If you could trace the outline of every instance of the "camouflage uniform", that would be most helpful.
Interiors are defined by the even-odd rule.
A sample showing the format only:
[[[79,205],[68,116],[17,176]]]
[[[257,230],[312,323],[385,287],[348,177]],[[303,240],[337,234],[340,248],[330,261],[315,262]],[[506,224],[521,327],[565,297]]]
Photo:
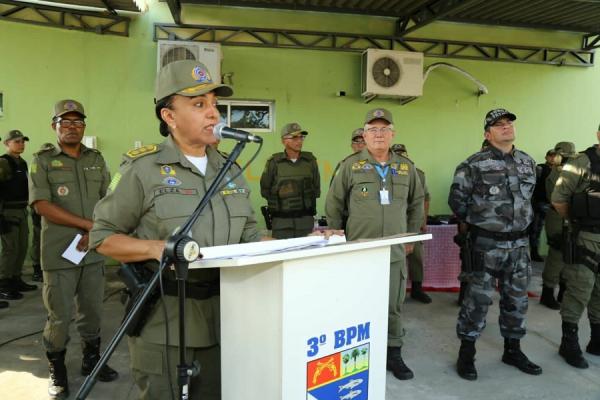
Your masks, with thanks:
[[[595,355],[600,355],[600,277],[599,272],[600,250],[600,213],[597,205],[590,202],[587,211],[586,221],[574,219],[576,227],[580,230],[576,239],[576,256],[575,263],[566,265],[563,270],[563,275],[566,281],[566,289],[561,306],[561,310],[563,335],[559,352],[569,364],[579,368],[587,368],[588,364],[582,356],[579,347],[577,335],[577,324],[587,306],[591,329],[591,339],[586,351]],[[551,198],[553,205],[560,203],[572,204],[574,195],[586,192],[592,193],[588,198],[600,192],[600,159],[596,167],[597,171],[593,170],[589,155],[584,153],[568,162],[561,172]],[[586,150],[600,158],[600,146]],[[570,217],[581,211],[572,206],[569,212]]]
[[[527,229],[533,218],[531,200],[536,178],[534,160],[524,152],[514,149],[508,155],[491,146],[471,156],[457,167],[451,188],[448,203],[459,220],[470,224],[470,234],[473,238],[472,265],[467,292],[458,317],[457,334],[460,339],[475,341],[480,335],[486,324],[485,317],[498,279],[501,294],[499,323],[502,336],[506,338],[519,339],[525,335],[525,315],[528,307],[527,290],[531,273]]]

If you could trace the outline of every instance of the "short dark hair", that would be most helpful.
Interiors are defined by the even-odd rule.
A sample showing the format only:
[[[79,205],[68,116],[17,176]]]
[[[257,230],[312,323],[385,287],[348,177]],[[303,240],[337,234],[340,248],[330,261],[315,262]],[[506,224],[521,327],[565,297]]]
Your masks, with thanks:
[[[553,149],[551,149],[547,151],[546,156],[555,156],[559,153]]]
[[[159,132],[163,137],[168,137],[171,132],[167,124],[162,118],[161,114],[161,110],[164,108],[172,109],[172,102],[175,95],[170,95],[156,102],[155,109],[155,114],[160,122],[159,128]]]

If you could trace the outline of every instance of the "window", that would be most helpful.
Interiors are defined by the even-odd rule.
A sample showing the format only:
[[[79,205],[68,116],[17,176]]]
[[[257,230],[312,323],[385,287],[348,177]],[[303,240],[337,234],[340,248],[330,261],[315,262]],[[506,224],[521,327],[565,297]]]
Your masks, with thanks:
[[[245,130],[253,132],[272,132],[274,129],[274,102],[270,101],[261,101],[223,100],[219,99],[218,106],[222,122],[233,128]]]

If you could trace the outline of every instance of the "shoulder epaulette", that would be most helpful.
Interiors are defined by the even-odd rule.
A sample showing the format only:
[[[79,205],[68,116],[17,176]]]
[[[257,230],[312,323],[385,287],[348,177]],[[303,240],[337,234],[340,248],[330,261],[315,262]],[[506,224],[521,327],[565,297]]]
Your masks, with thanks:
[[[50,145],[42,148],[33,154],[36,154],[34,155],[42,154],[46,152],[55,150],[55,146],[54,145]]]
[[[137,159],[144,156],[158,152],[159,150],[158,146],[154,144],[150,145],[146,145],[139,148],[129,150],[126,154],[125,152],[125,157],[130,159],[132,160]]]

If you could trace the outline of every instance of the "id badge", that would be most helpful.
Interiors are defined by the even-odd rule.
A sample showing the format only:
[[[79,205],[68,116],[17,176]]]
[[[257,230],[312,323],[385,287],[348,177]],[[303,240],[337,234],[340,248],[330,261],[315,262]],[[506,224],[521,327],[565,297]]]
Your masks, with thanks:
[[[379,191],[380,203],[382,205],[389,205],[390,203],[389,197],[389,193],[387,189],[383,189]]]

